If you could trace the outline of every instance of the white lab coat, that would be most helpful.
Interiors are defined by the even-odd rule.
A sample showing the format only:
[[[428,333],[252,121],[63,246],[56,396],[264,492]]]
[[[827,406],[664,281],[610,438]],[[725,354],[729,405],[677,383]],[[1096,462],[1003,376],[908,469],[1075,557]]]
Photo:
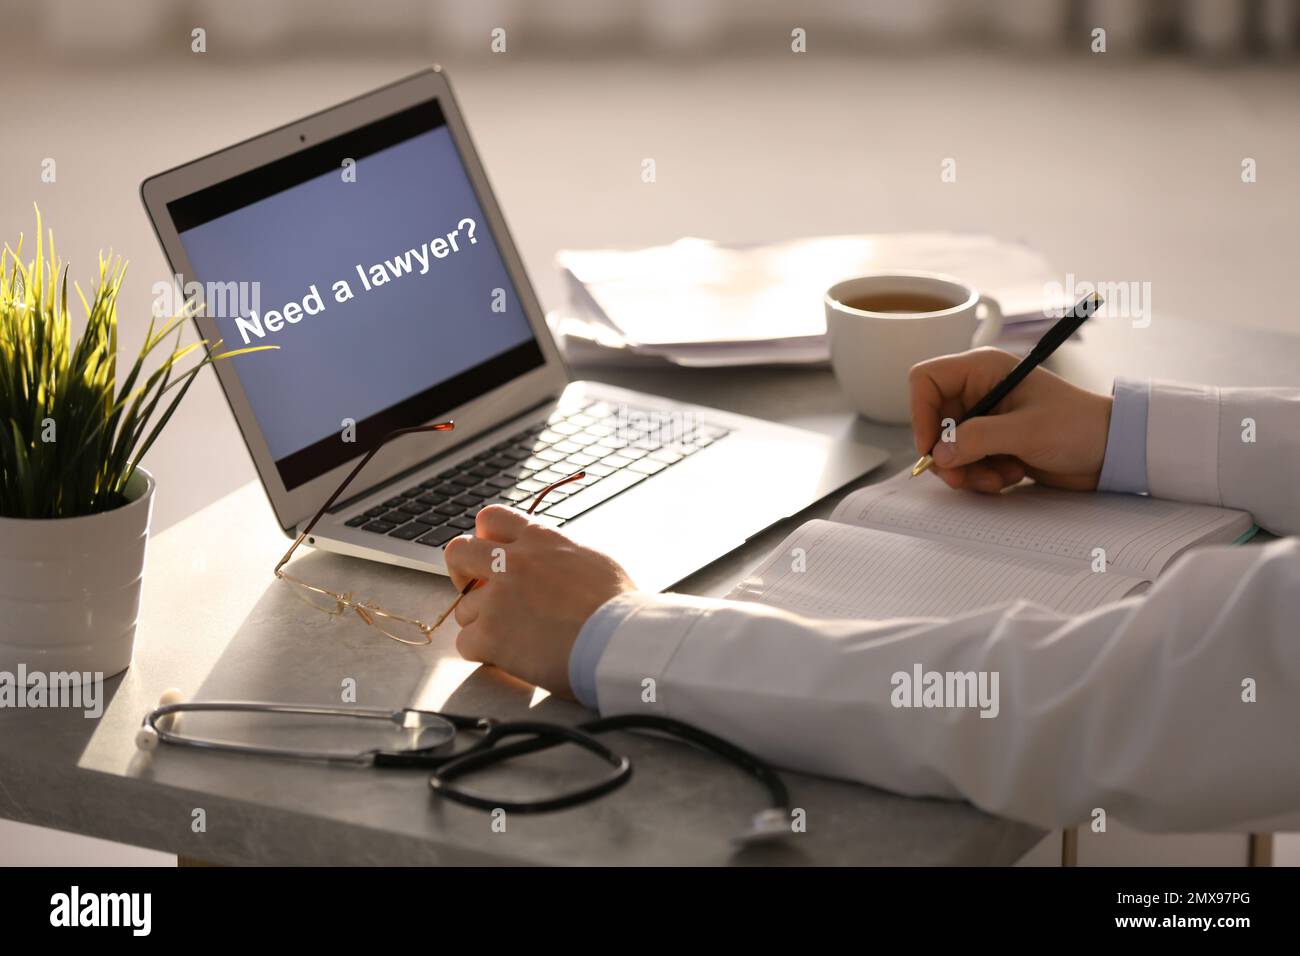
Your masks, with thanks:
[[[1076,617],[1021,600],[947,620],[826,621],[753,604],[674,595],[628,594],[615,600],[633,609],[612,636],[596,668],[596,688],[601,714],[650,711],[689,721],[732,740],[783,767],[853,780],[906,794],[964,798],[990,812],[1050,828],[1087,821],[1095,808],[1141,829],[1171,831],[1297,828],[1300,824],[1300,540],[1292,536],[1260,546],[1203,548],[1175,562],[1148,593]],[[1147,431],[1148,482],[1153,496],[1249,510],[1260,526],[1282,536],[1300,532],[1300,390],[1209,388],[1152,384]],[[998,671],[1001,709],[995,719],[981,718],[978,709],[904,709],[891,706],[891,675],[919,663],[929,671]],[[1255,442],[1243,441],[1244,419],[1254,420]],[[1256,702],[1243,701],[1247,680],[1255,682]],[[653,678],[653,702],[642,693]]]

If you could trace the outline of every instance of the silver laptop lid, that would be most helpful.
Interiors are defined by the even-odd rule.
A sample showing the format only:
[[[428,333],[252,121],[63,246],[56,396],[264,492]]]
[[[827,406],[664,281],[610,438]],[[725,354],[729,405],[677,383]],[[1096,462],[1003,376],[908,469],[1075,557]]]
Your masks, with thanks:
[[[271,344],[279,347],[215,363],[217,374],[282,528],[289,530],[311,515],[359,456],[391,429],[453,418],[456,432],[403,437],[384,449],[369,465],[356,492],[436,456],[562,391],[568,376],[444,76],[437,67],[149,179],[141,185],[142,197],[173,272],[205,299],[205,314],[195,321],[203,337],[231,348]]]

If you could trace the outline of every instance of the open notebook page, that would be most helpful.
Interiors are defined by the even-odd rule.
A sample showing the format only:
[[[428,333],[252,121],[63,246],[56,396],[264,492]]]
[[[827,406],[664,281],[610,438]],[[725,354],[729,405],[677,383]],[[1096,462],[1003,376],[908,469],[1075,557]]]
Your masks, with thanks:
[[[1132,495],[1069,492],[1027,484],[998,495],[954,491],[929,474],[913,478],[905,472],[887,481],[865,487],[847,496],[830,516],[832,521],[895,530],[904,534],[966,540],[980,544],[1086,562],[1091,568],[1095,548],[1104,548],[1107,567],[1152,580],[1180,553],[1196,544],[1231,543],[1253,528],[1251,517],[1243,512]]]
[[[1117,573],[1095,573],[1066,561],[1012,553],[958,541],[942,541],[814,519],[801,526],[728,596],[734,599],[756,601],[814,617],[879,619],[924,616],[950,616],[1022,598],[1068,613],[1081,613],[1144,589],[1147,581]]]

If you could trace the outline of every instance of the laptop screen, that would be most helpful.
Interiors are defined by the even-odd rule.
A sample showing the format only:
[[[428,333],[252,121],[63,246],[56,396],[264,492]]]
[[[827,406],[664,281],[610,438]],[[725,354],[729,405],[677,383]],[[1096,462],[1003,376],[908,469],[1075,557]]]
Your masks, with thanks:
[[[437,101],[431,100],[168,203],[168,209],[194,272],[183,279],[203,287],[207,314],[215,320],[227,349],[263,344],[280,347],[231,360],[286,489],[292,489],[364,452],[388,431],[429,421],[545,362]]]

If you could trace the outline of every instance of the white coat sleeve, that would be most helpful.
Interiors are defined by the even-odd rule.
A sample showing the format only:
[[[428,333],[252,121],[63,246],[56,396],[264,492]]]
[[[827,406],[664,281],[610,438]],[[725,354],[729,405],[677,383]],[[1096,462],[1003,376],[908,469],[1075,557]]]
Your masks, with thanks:
[[[1251,512],[1259,526],[1279,535],[1300,534],[1300,389],[1266,388],[1222,388],[1155,383],[1151,384],[1147,428],[1147,466],[1149,491],[1154,497],[1216,505]]]
[[[1141,829],[1173,831],[1300,827],[1300,541],[1289,537],[1263,546],[1202,548],[1178,561],[1148,593],[1073,618],[1021,601],[946,620],[830,621],[811,619],[759,605],[672,595],[628,594],[616,599],[622,619],[596,665],[596,692],[601,713],[655,712],[698,724],[788,768],[854,780],[907,794],[963,798],[991,812],[1048,827],[1084,822],[1096,807]],[[1249,509],[1261,525],[1285,534],[1300,528],[1300,391],[1234,390],[1152,385],[1147,438],[1148,470],[1152,494]],[[981,716],[981,708],[896,707],[895,673],[913,673],[917,664],[925,671],[998,674],[996,716]]]

